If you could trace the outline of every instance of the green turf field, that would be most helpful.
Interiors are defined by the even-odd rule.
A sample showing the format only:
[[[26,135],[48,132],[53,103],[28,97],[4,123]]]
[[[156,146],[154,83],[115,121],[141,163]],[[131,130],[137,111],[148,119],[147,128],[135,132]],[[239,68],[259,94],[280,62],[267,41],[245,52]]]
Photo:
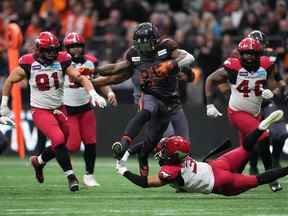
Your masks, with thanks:
[[[66,179],[54,161],[49,164],[45,170],[45,183],[41,185],[37,183],[32,174],[32,170],[27,160],[23,161],[12,157],[0,157],[0,215],[15,215],[19,216],[23,215],[28,216],[32,215],[71,216],[75,215],[80,216],[85,215],[114,216],[140,216],[144,215],[153,216],[176,216],[195,215],[199,216],[212,215],[226,216],[239,215],[252,216],[257,215],[266,216],[273,216],[288,215],[288,177],[283,178],[281,182],[285,189],[277,193],[270,192],[268,186],[262,186],[256,189],[236,197],[227,197],[212,195],[207,195],[180,193],[175,193],[173,189],[168,186],[158,189],[145,189],[139,188],[130,183],[124,178],[117,175],[114,169],[114,160],[101,158],[97,159],[96,168],[97,181],[101,184],[101,187],[90,189],[85,188],[82,184],[79,192],[73,193],[69,191],[66,183]],[[83,168],[83,162],[81,157],[72,159],[77,174],[82,180]],[[127,164],[130,169],[136,171],[137,167],[136,161],[132,160]],[[157,164],[153,162],[152,166],[157,169]]]

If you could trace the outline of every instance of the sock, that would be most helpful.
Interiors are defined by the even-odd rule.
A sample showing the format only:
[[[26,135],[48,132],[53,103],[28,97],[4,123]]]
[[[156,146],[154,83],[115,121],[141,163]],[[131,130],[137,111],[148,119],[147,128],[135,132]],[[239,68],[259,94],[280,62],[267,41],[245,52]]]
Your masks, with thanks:
[[[45,148],[41,155],[39,156],[38,157],[38,161],[40,164],[44,164],[46,163],[55,157],[55,152],[52,148],[52,146],[48,146],[50,147]]]
[[[136,113],[136,114],[129,122],[125,129],[124,134],[131,138],[133,140],[139,133],[147,121],[149,121],[151,117],[151,113],[150,112],[146,110],[142,110],[142,111]]]
[[[56,152],[56,159],[58,163],[64,172],[69,171],[67,170],[72,170],[72,164],[71,166],[70,156],[67,149],[64,144],[62,144],[60,145],[55,148]]]
[[[72,170],[68,170],[64,172],[64,175],[67,177],[71,175],[74,175],[74,171]]]
[[[244,140],[243,146],[245,150],[250,151],[252,151],[254,147],[257,142],[258,139],[265,131],[257,129],[253,131],[253,132],[246,136],[246,138]]]
[[[258,153],[263,163],[265,170],[268,170],[272,168],[272,156],[269,147],[270,141],[268,137],[266,139],[259,141],[258,146]]]
[[[269,183],[274,181],[281,177],[288,175],[288,167],[283,167],[285,168],[277,168],[269,170],[257,176],[258,184],[260,185]]]
[[[86,170],[86,174],[93,174],[94,172],[95,163],[96,157],[96,143],[92,144],[84,144],[85,150],[84,149],[84,154],[83,154],[85,162]]]
[[[250,157],[249,161],[250,167],[255,168],[257,168],[258,157],[258,153],[257,152],[253,152]]]
[[[273,148],[272,155],[273,167],[280,167],[280,158],[284,144],[285,144],[285,140],[287,139],[287,135],[284,135],[283,137],[282,135],[280,139],[272,139],[272,144]]]

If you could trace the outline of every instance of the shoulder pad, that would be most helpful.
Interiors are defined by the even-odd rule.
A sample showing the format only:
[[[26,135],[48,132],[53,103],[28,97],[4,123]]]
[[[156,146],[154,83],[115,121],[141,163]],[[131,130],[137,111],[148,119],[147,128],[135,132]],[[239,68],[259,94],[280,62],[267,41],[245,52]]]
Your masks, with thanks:
[[[34,61],[34,59],[33,54],[27,54],[23,55],[23,56],[19,58],[19,63],[20,65],[27,64],[31,65]]]
[[[241,68],[242,67],[239,59],[237,58],[228,58],[223,64],[224,68],[228,70],[229,71],[239,71]]]
[[[128,48],[124,55],[124,59],[130,62],[132,62],[134,58],[134,61],[139,59],[139,63],[140,61],[140,57],[136,49],[132,46],[131,48],[130,46],[129,50]]]
[[[159,178],[164,181],[172,181],[176,179],[178,175],[181,171],[181,167],[177,166],[165,165],[161,167],[158,176],[159,174]]]
[[[62,51],[58,53],[58,55],[57,59],[60,63],[68,61],[71,61],[71,56],[68,52]]]
[[[97,59],[94,55],[90,54],[85,54],[84,56],[86,60],[88,60],[94,63],[94,65],[97,61]]]
[[[260,66],[264,68],[264,69],[268,69],[269,68],[274,64],[276,59],[275,58],[271,56],[272,57],[265,56],[261,56],[260,61]]]
[[[170,38],[165,38],[161,40],[159,44],[159,45],[161,48],[162,49],[166,48],[167,49],[171,51],[176,50],[174,49],[178,49],[179,46],[178,45],[176,41]]]

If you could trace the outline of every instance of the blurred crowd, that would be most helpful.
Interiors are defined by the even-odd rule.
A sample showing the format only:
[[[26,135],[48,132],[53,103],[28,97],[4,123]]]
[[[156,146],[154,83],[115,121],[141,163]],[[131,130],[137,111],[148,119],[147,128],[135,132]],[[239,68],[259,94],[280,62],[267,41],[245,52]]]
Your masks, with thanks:
[[[178,42],[180,47],[188,51],[196,57],[196,63],[204,80],[212,72],[219,67],[237,45],[237,42],[252,30],[257,29],[263,31],[269,39],[269,44],[278,54],[278,64],[280,72],[285,72],[288,68],[288,20],[287,13],[288,1],[282,0],[179,0],[175,1],[161,0],[60,0],[2,0],[0,11],[0,82],[8,73],[4,39],[5,27],[9,22],[17,22],[21,27],[24,37],[24,42],[21,53],[31,52],[34,38],[42,31],[51,31],[62,40],[66,33],[73,31],[80,33],[86,38],[88,51],[96,55],[101,64],[118,61],[122,57],[123,53],[133,42],[133,32],[138,22],[152,21],[159,29],[162,36],[172,37]]]

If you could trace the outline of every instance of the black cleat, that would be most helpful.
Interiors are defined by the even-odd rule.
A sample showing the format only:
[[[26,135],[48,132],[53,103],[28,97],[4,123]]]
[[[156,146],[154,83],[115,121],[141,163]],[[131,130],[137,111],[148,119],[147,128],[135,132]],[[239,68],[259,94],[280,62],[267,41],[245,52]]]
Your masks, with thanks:
[[[283,189],[279,182],[277,181],[275,181],[269,184],[270,188],[272,191],[273,192],[277,192],[282,190]]]
[[[39,163],[37,157],[38,156],[31,156],[30,159],[31,164],[34,169],[35,173],[35,177],[39,183],[43,183],[44,182],[44,178],[43,171],[44,165],[40,164]]]
[[[112,149],[112,153],[114,158],[120,160],[123,156],[125,152],[125,150],[121,142],[115,142],[114,144],[113,142]]]
[[[70,191],[74,192],[79,190],[79,182],[75,175],[73,174],[69,175],[67,178],[68,180],[68,184]]]

